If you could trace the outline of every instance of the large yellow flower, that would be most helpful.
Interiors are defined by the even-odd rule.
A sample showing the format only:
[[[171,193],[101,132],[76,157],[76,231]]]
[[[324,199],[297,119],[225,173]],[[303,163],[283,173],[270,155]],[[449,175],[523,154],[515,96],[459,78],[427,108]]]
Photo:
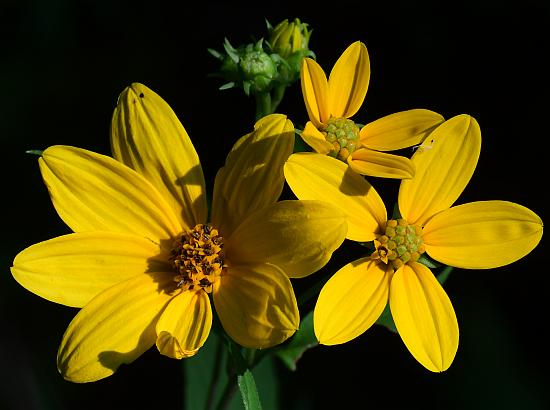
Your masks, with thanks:
[[[70,324],[62,340],[58,355],[58,369],[66,379],[76,382],[94,381],[111,375],[122,363],[130,363],[154,344],[162,354],[175,358],[193,356],[206,340],[212,324],[211,293],[221,324],[232,339],[246,347],[263,348],[279,344],[293,334],[299,325],[299,312],[289,278],[307,275],[321,268],[344,239],[347,221],[340,211],[320,201],[277,201],[284,185],[283,164],[293,149],[294,127],[283,115],[271,115],[256,123],[254,130],[236,143],[216,177],[213,198],[211,223],[207,223],[207,209],[203,172],[196,152],[185,130],[167,103],[144,85],[134,84],[121,94],[112,121],[112,148],[115,159],[82,149],[66,146],[54,146],[45,150],[39,161],[41,171],[58,214],[74,232],[30,246],[16,256],[12,269],[13,277],[28,290],[51,301],[82,308]]]
[[[437,128],[411,158],[417,170],[414,178],[401,181],[398,202],[401,219],[388,221],[385,207],[378,193],[360,175],[347,172],[344,164],[319,154],[305,153],[291,155],[285,166],[285,176],[294,193],[301,199],[321,199],[339,206],[348,216],[348,239],[362,242],[374,241],[377,249],[372,255],[355,261],[343,267],[327,282],[320,293],[314,312],[314,330],[320,343],[330,345],[344,343],[360,335],[376,322],[388,302],[398,331],[411,354],[430,371],[444,371],[451,365],[458,347],[459,332],[456,316],[450,300],[430,269],[416,261],[424,251],[434,259],[450,266],[469,269],[489,269],[512,263],[530,252],[541,239],[543,228],[542,220],[529,209],[514,203],[503,201],[481,201],[452,206],[471,178],[479,157],[481,141],[479,126],[473,117],[461,115],[447,121]]]
[[[433,128],[443,122],[443,116],[425,109],[414,109],[392,114],[365,125],[360,129],[350,118],[358,112],[365,98],[370,78],[370,65],[368,53],[364,44],[358,41],[350,45],[343,53],[333,67],[328,80],[323,70],[313,59],[305,58],[302,62],[301,79],[302,91],[310,121],[306,125],[301,135],[305,142],[317,152],[323,154],[328,154],[347,162],[354,171],[364,175],[392,178],[409,178],[414,174],[414,170],[408,158],[382,152],[396,150],[419,144]]]

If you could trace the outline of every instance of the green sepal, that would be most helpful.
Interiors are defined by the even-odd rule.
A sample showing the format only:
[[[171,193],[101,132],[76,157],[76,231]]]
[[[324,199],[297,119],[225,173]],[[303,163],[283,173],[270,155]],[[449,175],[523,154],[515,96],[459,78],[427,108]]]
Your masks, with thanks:
[[[394,322],[392,317],[390,307],[388,302],[383,312],[379,318],[375,323],[376,324],[381,325],[385,327],[389,330],[395,333],[397,333],[397,329]]]
[[[232,46],[227,38],[225,38],[224,44],[224,48],[229,57],[232,59],[235,64],[238,64],[240,59],[239,55],[236,49]]]
[[[274,355],[280,359],[286,367],[292,371],[296,370],[298,361],[302,356],[305,351],[318,345],[318,342],[315,336],[313,326],[313,311],[312,311],[302,318],[299,328],[288,343],[280,347],[275,351]]]
[[[223,61],[224,57],[224,55],[216,50],[211,48],[207,48],[207,51],[214,57],[222,61]]]
[[[418,262],[432,269],[438,268],[442,266],[441,263],[438,262],[434,260],[425,253],[422,253],[417,261]]]
[[[29,150],[25,151],[25,153],[35,155],[42,156],[43,154],[43,150],[36,150],[32,149],[34,150]]]
[[[219,90],[224,90],[233,88],[237,85],[236,84],[235,82],[229,82],[219,87]]]

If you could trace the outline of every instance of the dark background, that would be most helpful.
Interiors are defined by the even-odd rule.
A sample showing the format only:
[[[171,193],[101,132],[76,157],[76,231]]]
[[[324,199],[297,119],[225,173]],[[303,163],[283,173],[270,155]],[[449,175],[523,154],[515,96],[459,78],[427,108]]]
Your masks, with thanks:
[[[17,285],[8,270],[15,255],[29,245],[69,232],[54,211],[39,173],[36,157],[24,153],[28,149],[42,149],[55,144],[74,145],[109,155],[109,121],[119,93],[133,81],[142,82],[160,94],[178,114],[199,153],[209,188],[232,143],[253,126],[254,102],[235,90],[217,91],[222,82],[207,76],[218,64],[206,51],[207,46],[220,50],[225,36],[235,45],[265,35],[265,18],[272,22],[299,17],[313,28],[310,47],[326,72],[349,43],[359,39],[367,45],[371,60],[371,84],[364,104],[355,119],[362,124],[399,110],[427,107],[449,118],[460,113],[472,114],[481,124],[483,142],[480,161],[471,182],[458,203],[491,199],[510,200],[529,207],[546,220],[548,114],[550,30],[550,7],[548,1],[501,2],[497,1],[425,2],[351,2],[307,3],[259,2],[249,6],[222,3],[0,0],[0,133],[2,152],[3,211],[0,288],[0,409],[183,408],[181,363],[161,356],[153,349],[106,380],[84,385],[71,384],[60,377],[54,364],[59,340],[77,310],[43,300]],[[398,336],[378,326],[343,346],[317,348],[306,353],[294,374],[278,366],[282,389],[280,403],[283,409],[321,408],[412,409],[549,409],[547,337],[542,335],[548,323],[548,267],[543,262],[545,239],[529,256],[507,267],[485,271],[455,270],[445,286],[458,316],[461,334],[459,350],[453,365],[443,374],[429,373],[411,357]],[[298,83],[290,89],[278,111],[287,114],[299,127],[308,120]],[[337,269],[351,257],[339,250],[327,269]],[[309,282],[295,283],[299,293]],[[387,182],[372,181],[377,187]]]

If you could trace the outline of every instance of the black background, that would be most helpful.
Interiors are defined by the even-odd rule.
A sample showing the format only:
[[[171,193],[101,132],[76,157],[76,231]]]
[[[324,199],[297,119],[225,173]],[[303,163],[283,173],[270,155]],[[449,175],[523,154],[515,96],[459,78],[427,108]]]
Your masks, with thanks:
[[[0,409],[182,408],[182,379],[180,362],[163,357],[153,349],[106,380],[84,385],[65,383],[54,366],[59,340],[77,310],[43,300],[19,286],[8,271],[14,256],[28,245],[69,232],[53,210],[38,170],[36,158],[24,153],[28,149],[42,149],[55,144],[74,145],[109,155],[109,120],[119,92],[133,81],[142,82],[157,92],[174,108],[199,152],[209,188],[232,143],[253,126],[254,102],[235,90],[219,92],[220,81],[206,76],[217,68],[216,62],[206,51],[207,46],[221,50],[224,36],[236,45],[265,35],[265,18],[274,23],[284,18],[299,17],[313,28],[310,45],[326,72],[349,43],[361,39],[367,46],[371,60],[371,82],[364,105],[354,118],[363,124],[390,113],[411,108],[429,108],[449,118],[462,112],[474,116],[480,123],[483,140],[480,163],[459,203],[475,200],[502,199],[524,204],[546,220],[548,114],[550,30],[550,5],[545,1],[387,2],[370,2],[288,3],[267,1],[249,5],[203,2],[192,5],[188,2],[34,1],[0,0],[0,125],[3,202],[0,297]],[[462,335],[454,365],[444,374],[430,374],[410,356],[399,337],[378,326],[342,346],[317,348],[306,353],[294,374],[280,367],[281,405],[284,409],[314,408],[419,409],[549,409],[547,364],[548,285],[543,240],[531,254],[510,266],[486,271],[455,270],[445,286],[456,310]],[[298,127],[308,120],[298,83],[290,89],[278,111],[287,114]],[[338,251],[328,268],[336,269],[350,259],[355,247],[348,251]],[[298,293],[308,284],[307,279],[295,285]],[[388,182],[373,180],[376,187]]]

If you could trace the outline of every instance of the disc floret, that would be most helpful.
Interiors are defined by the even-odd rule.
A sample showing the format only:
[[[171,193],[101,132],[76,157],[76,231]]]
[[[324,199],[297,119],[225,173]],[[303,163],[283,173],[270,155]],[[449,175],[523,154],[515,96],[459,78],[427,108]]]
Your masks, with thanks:
[[[418,260],[421,254],[425,252],[425,248],[422,237],[422,227],[410,224],[404,219],[393,219],[387,221],[384,233],[374,241],[376,250],[370,257],[374,259],[378,259],[387,264],[390,264],[395,271],[408,262],[414,262]]]
[[[322,131],[325,136],[325,139],[333,145],[333,149],[329,153],[329,155],[344,161],[357,149],[360,148],[361,144],[359,137],[360,128],[351,120],[346,118],[330,118]]]
[[[212,292],[212,286],[220,277],[225,267],[224,242],[217,229],[213,228],[210,224],[198,224],[191,230],[183,233],[175,240],[170,259],[175,272],[174,281],[177,282],[177,287],[183,290],[196,290],[200,288],[209,293]]]

